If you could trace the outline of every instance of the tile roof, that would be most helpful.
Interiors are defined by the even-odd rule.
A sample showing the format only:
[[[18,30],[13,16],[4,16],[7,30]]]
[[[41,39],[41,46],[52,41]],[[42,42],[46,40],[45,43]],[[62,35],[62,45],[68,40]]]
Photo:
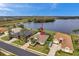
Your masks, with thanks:
[[[41,35],[39,31],[37,34],[37,38],[39,38],[38,41],[40,44],[44,44],[48,38],[50,36],[46,34]]]
[[[72,50],[74,50],[73,47],[71,36],[68,35],[63,33],[57,32],[55,35],[55,37],[58,41],[62,39],[63,39],[61,45],[62,43],[62,48],[68,47]]]

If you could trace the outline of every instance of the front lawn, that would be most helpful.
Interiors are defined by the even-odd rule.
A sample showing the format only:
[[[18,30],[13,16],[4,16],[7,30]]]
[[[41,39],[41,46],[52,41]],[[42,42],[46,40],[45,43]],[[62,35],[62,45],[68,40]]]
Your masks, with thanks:
[[[13,42],[14,43],[20,45],[24,45],[26,43],[22,40],[19,39]]]
[[[9,36],[5,36],[5,37],[0,38],[5,41],[9,41]]]
[[[49,50],[48,46],[47,45],[43,45],[43,46],[38,44],[35,46],[30,45],[28,48],[38,51],[43,53],[48,54]]]

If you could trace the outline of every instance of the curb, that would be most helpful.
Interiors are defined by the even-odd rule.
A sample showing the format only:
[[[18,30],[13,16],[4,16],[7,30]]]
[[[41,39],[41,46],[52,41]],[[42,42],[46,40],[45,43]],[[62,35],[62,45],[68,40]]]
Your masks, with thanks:
[[[6,55],[8,56],[9,55],[16,55],[2,48],[0,48],[0,51]]]
[[[47,56],[47,54],[43,53],[40,52],[29,48],[26,48],[26,50],[30,51],[37,54],[41,56]]]

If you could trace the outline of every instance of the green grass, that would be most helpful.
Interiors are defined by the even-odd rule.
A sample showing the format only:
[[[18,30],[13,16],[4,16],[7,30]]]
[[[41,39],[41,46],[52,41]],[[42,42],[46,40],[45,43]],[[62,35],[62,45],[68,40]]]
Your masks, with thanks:
[[[55,31],[49,30],[45,30],[45,32],[49,33],[52,34],[50,33],[55,33]]]
[[[13,43],[20,45],[24,45],[26,43],[24,41],[19,39],[19,40],[14,41]]]
[[[58,56],[72,56],[72,54],[61,51],[57,51],[55,55]]]
[[[38,44],[35,46],[30,45],[28,48],[38,51],[43,53],[48,54],[49,50],[48,46],[46,45],[40,45]]]
[[[2,40],[9,41],[9,36],[6,36],[1,38]]]

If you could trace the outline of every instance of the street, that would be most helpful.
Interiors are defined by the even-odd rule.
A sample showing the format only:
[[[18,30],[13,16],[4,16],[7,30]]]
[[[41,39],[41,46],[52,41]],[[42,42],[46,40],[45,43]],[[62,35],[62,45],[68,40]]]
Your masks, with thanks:
[[[3,42],[0,42],[0,48],[2,48],[6,50],[19,56],[39,56],[35,54],[24,50],[14,46],[8,44]]]

